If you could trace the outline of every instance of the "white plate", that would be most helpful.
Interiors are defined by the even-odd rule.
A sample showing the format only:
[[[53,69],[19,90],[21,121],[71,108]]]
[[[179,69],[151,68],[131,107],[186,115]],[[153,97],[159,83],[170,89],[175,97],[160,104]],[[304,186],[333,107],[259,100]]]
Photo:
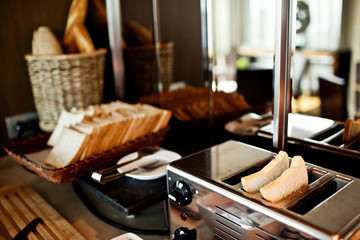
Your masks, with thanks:
[[[131,233],[126,233],[112,239],[110,240],[142,240],[142,238],[141,238],[135,234]]]
[[[117,169],[120,173],[137,167],[149,164],[152,162],[159,161],[164,163],[164,165],[158,167],[153,170],[145,172],[140,171],[136,171],[125,175],[140,180],[149,180],[159,178],[166,174],[166,164],[167,164],[173,161],[181,158],[181,155],[175,152],[163,149],[154,154],[146,156],[134,162],[128,164],[124,166]],[[138,157],[138,153],[136,151],[125,156],[118,161],[118,164],[127,162],[128,161],[134,159]]]
[[[312,138],[319,134],[324,132],[336,126],[336,121],[329,119],[313,116],[301,114],[295,114],[289,113],[288,118],[288,136],[290,137],[299,139]],[[261,128],[262,131],[267,132],[271,134],[273,133],[273,123]]]

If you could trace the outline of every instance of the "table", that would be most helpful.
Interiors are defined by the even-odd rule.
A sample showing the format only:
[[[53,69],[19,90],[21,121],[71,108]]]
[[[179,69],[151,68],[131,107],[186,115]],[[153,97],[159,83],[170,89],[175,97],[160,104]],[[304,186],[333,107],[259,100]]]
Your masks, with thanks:
[[[99,219],[88,209],[75,193],[72,182],[61,184],[57,184],[50,182],[27,170],[7,156],[0,156],[0,187],[6,186],[22,182],[26,182],[36,191],[74,227],[78,231],[87,239],[92,240],[101,240],[113,238],[127,232],[118,228],[114,227]],[[102,212],[107,214],[108,217],[120,222],[136,228],[153,228],[155,229],[167,227],[166,219],[165,219],[163,202],[159,202],[148,208],[139,212],[135,215],[131,215],[127,216],[103,201],[99,201],[96,197],[88,193],[84,192],[90,198],[92,202],[96,203],[96,208]],[[166,235],[147,235],[136,234],[142,238],[150,240],[169,239]]]

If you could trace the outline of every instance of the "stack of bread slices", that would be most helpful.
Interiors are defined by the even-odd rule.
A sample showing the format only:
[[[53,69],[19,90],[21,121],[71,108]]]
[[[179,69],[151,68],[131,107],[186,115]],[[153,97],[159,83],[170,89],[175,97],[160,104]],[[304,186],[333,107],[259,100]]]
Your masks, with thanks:
[[[273,160],[268,163],[263,169],[253,174],[244,177],[240,180],[245,191],[252,193],[260,192],[263,198],[271,202],[277,202],[288,197],[289,196],[294,193],[301,193],[308,185],[308,176],[305,162],[301,156],[294,156],[290,164],[289,158],[287,153],[283,151],[280,151]]]
[[[155,105],[159,105],[167,109],[171,109],[174,117],[180,121],[190,121],[198,119],[209,118],[209,90],[207,87],[203,88],[199,88],[190,86],[186,86],[171,91],[161,92],[160,94],[148,95],[141,97],[139,101],[145,103]],[[246,100],[242,94],[236,93],[227,93],[219,91],[215,92],[211,92],[210,98],[211,100],[211,107],[212,115],[215,116],[233,115],[234,113],[238,113],[250,111],[252,107]],[[158,102],[160,98],[162,102]]]
[[[61,114],[56,127],[52,133],[47,143],[52,148],[49,154],[44,161],[46,163],[57,168],[64,167],[77,161],[82,160],[95,155],[122,145],[138,138],[158,131],[166,127],[171,116],[170,111],[145,104],[130,104],[120,101],[116,101],[110,103],[92,106],[84,109],[73,109],[70,111],[63,110]]]

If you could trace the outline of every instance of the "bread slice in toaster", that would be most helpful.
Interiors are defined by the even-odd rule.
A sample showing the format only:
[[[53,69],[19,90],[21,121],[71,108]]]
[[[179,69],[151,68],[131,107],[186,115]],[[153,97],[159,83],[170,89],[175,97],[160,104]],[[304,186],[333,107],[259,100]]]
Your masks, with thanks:
[[[353,120],[349,118],[348,118],[345,123],[344,130],[343,134],[342,141],[344,144],[348,143],[354,140],[360,136],[360,120]]]
[[[308,186],[308,179],[307,170],[305,162],[301,156],[295,156],[292,161],[289,169],[285,170],[282,175],[275,180],[261,188],[260,191],[264,199],[265,199],[271,202],[277,202],[283,199],[296,192],[300,192]]]
[[[263,169],[257,172],[247,176],[241,178],[241,182],[244,189],[246,191],[250,193],[254,193],[259,191],[261,187],[262,187],[279,177],[285,170],[289,168],[289,158],[287,153],[283,151],[280,151],[276,156],[274,160],[270,161]]]

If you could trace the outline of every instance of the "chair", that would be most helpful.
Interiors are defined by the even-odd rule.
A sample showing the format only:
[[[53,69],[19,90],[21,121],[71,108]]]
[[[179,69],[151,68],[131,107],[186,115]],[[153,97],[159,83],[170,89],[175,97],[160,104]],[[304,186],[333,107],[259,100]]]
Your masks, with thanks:
[[[243,94],[246,100],[251,104],[255,106],[258,105],[265,105],[273,100],[273,68],[260,67],[256,66],[252,66],[246,69],[237,69],[237,76],[238,92]]]
[[[328,118],[334,120],[341,121],[345,121],[347,117],[347,96],[346,81],[342,78],[332,75],[325,76],[318,76],[319,84],[319,96],[321,100],[321,117]]]

